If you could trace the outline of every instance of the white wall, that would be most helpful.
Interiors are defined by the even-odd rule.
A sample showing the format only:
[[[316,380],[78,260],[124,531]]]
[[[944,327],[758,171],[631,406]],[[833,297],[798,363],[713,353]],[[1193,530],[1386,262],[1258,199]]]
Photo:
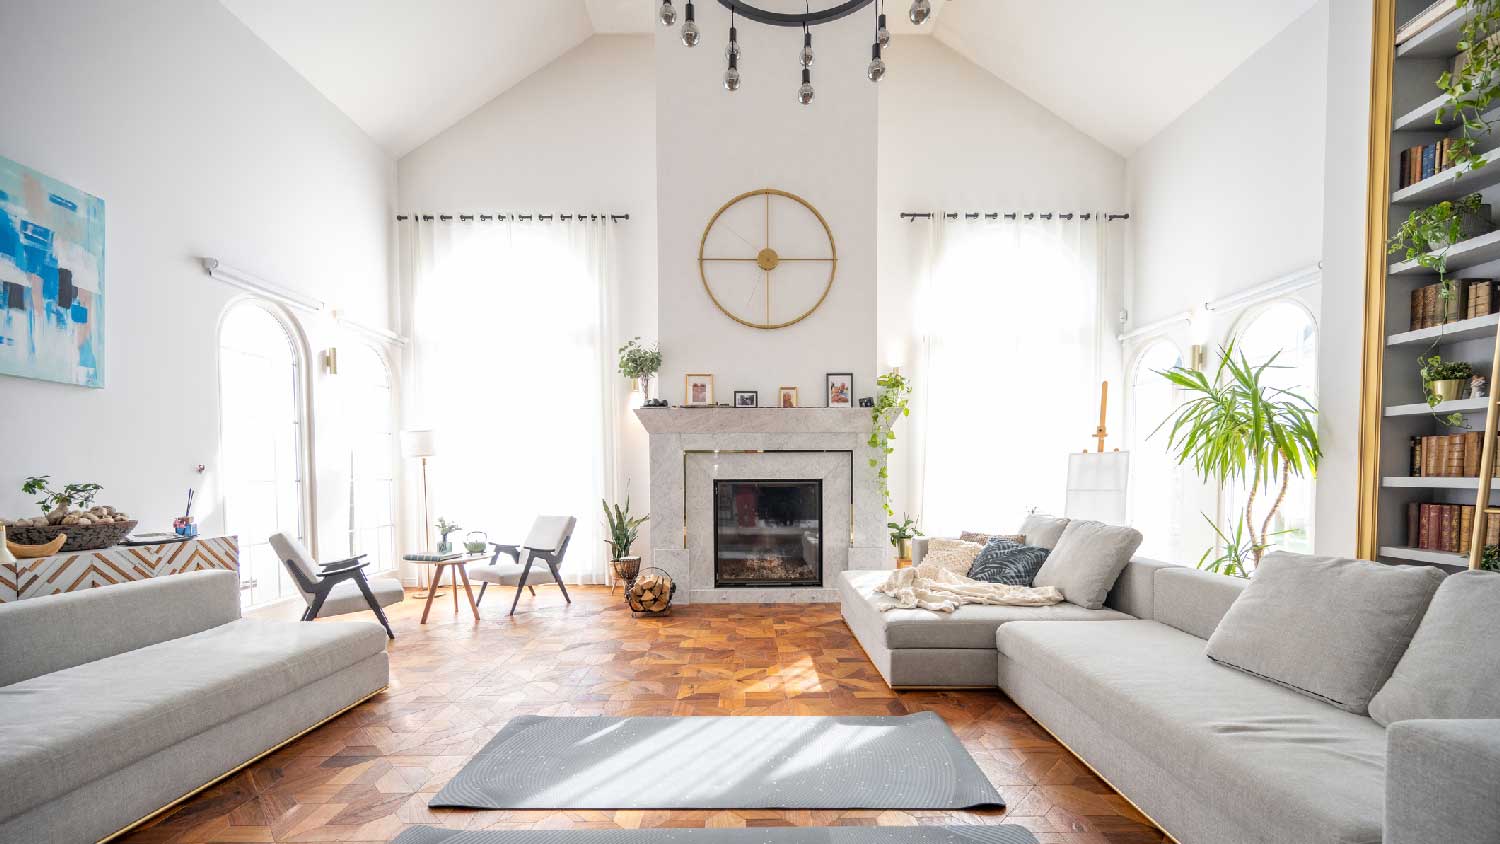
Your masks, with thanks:
[[[203,492],[197,511],[207,533],[223,529],[215,505],[218,437],[217,328],[222,311],[238,292],[206,277],[196,257],[212,256],[318,298],[366,324],[387,326],[394,165],[369,139],[219,4],[194,0],[122,3],[105,0],[12,0],[0,5],[7,69],[4,119],[0,121],[0,153],[106,201],[106,387],[100,391],[0,376],[0,441],[7,445],[0,481],[0,514],[30,513],[34,504],[17,490],[24,475],[49,473],[58,481],[96,481],[106,488],[100,499],[141,518],[141,531],[169,528],[191,485]],[[347,477],[332,442],[338,408],[331,402],[314,406],[313,427],[320,449],[318,511],[327,537],[338,538]],[[304,321],[314,350],[338,342],[338,331],[326,316]],[[210,467],[206,478],[193,471],[200,462]]]
[[[615,224],[618,288],[612,292],[615,338],[657,340],[655,79],[651,37],[641,36],[594,36],[401,159],[398,164],[400,205],[404,212],[437,213],[484,211],[593,211],[631,214],[631,220]],[[644,430],[629,409],[629,382],[618,377],[619,442],[617,483],[629,486],[634,512],[650,512],[648,446]],[[649,555],[649,521],[636,545],[636,552]]]
[[[1194,319],[1127,343],[1126,364],[1155,337],[1171,338],[1185,353],[1192,344],[1206,344],[1210,355],[1229,339],[1244,311],[1206,313],[1202,304],[1317,264],[1324,255],[1324,142],[1327,117],[1325,82],[1330,39],[1329,0],[1323,0],[1263,47],[1206,96],[1129,158],[1127,165],[1129,201],[1133,215],[1131,280],[1126,293],[1130,327],[1143,326],[1188,310]],[[1194,517],[1185,525],[1183,555],[1200,553],[1214,538],[1204,522]],[[1326,383],[1325,362],[1348,354],[1347,339],[1325,333],[1320,336],[1319,368]],[[1315,518],[1315,537],[1322,548],[1324,530],[1335,536],[1342,529],[1337,514],[1320,509]],[[1203,487],[1194,491],[1188,507],[1214,514],[1213,490]],[[1325,444],[1337,439],[1337,419],[1323,397],[1325,412],[1320,422]],[[1295,295],[1318,318],[1321,295],[1315,287]]]
[[[879,281],[878,364],[882,372],[896,365],[917,376],[917,333],[913,321],[917,276],[929,226],[900,219],[903,211],[1122,211],[1125,205],[1125,160],[1001,80],[930,37],[897,37],[886,55],[890,71],[879,87],[878,230]],[[898,457],[892,461],[892,508],[916,516],[920,507],[914,481],[920,465],[915,438],[898,438]],[[1101,340],[1106,350],[1116,350],[1114,314],[1119,310],[1123,289],[1105,289],[1100,310],[1106,317]],[[1122,258],[1128,224],[1114,224],[1110,244]],[[1105,367],[1107,377],[1116,380],[1117,361]],[[1093,420],[1077,420],[1080,429],[1092,430]],[[995,530],[1014,528],[1000,523]]]
[[[656,32],[659,251],[659,326],[664,360],[661,396],[676,404],[682,400],[684,373],[714,373],[718,400],[729,401],[733,390],[759,390],[762,405],[774,404],[778,386],[799,386],[803,405],[823,406],[824,375],[829,372],[854,372],[856,395],[872,395],[876,363],[876,195],[877,91],[862,72],[869,60],[871,32],[863,15],[816,28],[815,105],[804,107],[797,102],[799,31],[755,25],[741,26],[743,88],[732,94],[721,87],[729,12],[715,3],[698,3],[697,16],[705,38],[695,50],[681,45],[676,28]],[[738,324],[718,310],[702,288],[697,261],[700,239],[710,218],[725,202],[742,193],[767,186],[802,196],[822,213],[832,230],[840,257],[836,280],[821,307],[801,323],[777,330],[760,330]]]

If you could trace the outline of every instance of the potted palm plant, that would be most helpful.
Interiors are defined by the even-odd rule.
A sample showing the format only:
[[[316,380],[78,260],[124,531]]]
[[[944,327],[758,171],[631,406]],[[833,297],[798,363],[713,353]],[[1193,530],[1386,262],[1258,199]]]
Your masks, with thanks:
[[[633,581],[639,572],[641,560],[640,556],[631,556],[630,551],[638,536],[640,526],[649,519],[649,514],[638,517],[631,517],[630,499],[628,494],[623,507],[617,504],[612,507],[607,501],[601,501],[606,518],[607,537],[605,541],[610,550],[611,568],[617,580],[624,581],[627,585]]]
[[[1274,518],[1285,499],[1292,477],[1315,476],[1321,453],[1315,419],[1317,409],[1304,396],[1264,383],[1265,372],[1272,368],[1277,355],[1261,365],[1253,365],[1231,345],[1223,349],[1212,379],[1202,372],[1180,366],[1159,373],[1187,394],[1187,398],[1156,430],[1169,427],[1168,448],[1182,465],[1191,462],[1200,478],[1222,486],[1230,481],[1243,482],[1249,493],[1242,513],[1235,515],[1235,522],[1243,521],[1243,534],[1238,525],[1233,529],[1234,541],[1227,543],[1235,559],[1216,558],[1210,569],[1248,578],[1272,543]],[[1275,495],[1262,515],[1256,507],[1264,507],[1261,495]],[[1210,559],[1206,553],[1200,567]]]

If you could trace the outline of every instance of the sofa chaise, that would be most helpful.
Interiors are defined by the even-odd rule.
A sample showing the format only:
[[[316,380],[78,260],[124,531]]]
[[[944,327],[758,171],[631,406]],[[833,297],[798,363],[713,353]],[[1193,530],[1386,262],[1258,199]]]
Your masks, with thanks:
[[[240,618],[238,577],[234,572],[208,571],[168,576],[0,606],[0,841],[69,843],[107,840],[376,694],[388,684],[387,636],[381,626],[366,622],[301,623]]]
[[[842,612],[852,632],[893,687],[996,686],[1170,835],[1183,844],[1497,844],[1500,832],[1500,720],[1405,720],[1384,726],[1366,714],[1357,714],[1207,658],[1207,641],[1246,587],[1246,581],[1139,558],[1129,562],[1101,611],[1065,604],[1044,608],[964,606],[950,615],[919,610],[879,611],[884,597],[873,590],[889,572],[845,572],[841,584]]]

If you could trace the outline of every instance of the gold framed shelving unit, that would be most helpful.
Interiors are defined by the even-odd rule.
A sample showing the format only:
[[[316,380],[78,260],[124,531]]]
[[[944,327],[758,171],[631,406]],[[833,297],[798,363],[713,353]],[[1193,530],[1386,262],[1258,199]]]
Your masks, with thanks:
[[[1360,557],[1388,562],[1429,564],[1455,571],[1479,566],[1486,512],[1500,513],[1488,505],[1495,482],[1497,410],[1494,398],[1463,399],[1428,408],[1418,370],[1419,357],[1434,349],[1446,359],[1466,361],[1489,379],[1492,397],[1500,374],[1499,313],[1467,319],[1436,327],[1411,331],[1411,291],[1438,281],[1435,273],[1386,253],[1387,240],[1413,210],[1474,193],[1500,211],[1500,164],[1465,173],[1449,170],[1400,188],[1400,151],[1455,135],[1455,127],[1433,122],[1443,100],[1435,82],[1456,56],[1466,9],[1457,9],[1402,45],[1394,44],[1398,27],[1430,6],[1433,0],[1375,0],[1363,373],[1362,377],[1357,551]],[[1436,415],[1461,413],[1469,430],[1485,432],[1478,477],[1411,477],[1411,437],[1459,432],[1437,421]],[[1407,506],[1413,503],[1474,504],[1477,508],[1467,554],[1418,549],[1408,541]],[[1500,234],[1499,230],[1455,244],[1448,253],[1448,276],[1461,285],[1466,279],[1500,279]],[[1491,159],[1500,159],[1500,132],[1480,142]]]

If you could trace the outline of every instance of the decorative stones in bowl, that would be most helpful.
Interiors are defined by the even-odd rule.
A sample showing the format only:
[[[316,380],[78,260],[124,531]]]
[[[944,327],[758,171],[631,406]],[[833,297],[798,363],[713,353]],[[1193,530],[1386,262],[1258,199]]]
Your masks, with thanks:
[[[60,552],[72,552],[103,549],[116,545],[137,526],[138,522],[108,506],[98,506],[87,510],[59,512],[55,510],[44,516],[5,522],[10,541],[23,545],[45,545],[63,533],[68,537]]]

